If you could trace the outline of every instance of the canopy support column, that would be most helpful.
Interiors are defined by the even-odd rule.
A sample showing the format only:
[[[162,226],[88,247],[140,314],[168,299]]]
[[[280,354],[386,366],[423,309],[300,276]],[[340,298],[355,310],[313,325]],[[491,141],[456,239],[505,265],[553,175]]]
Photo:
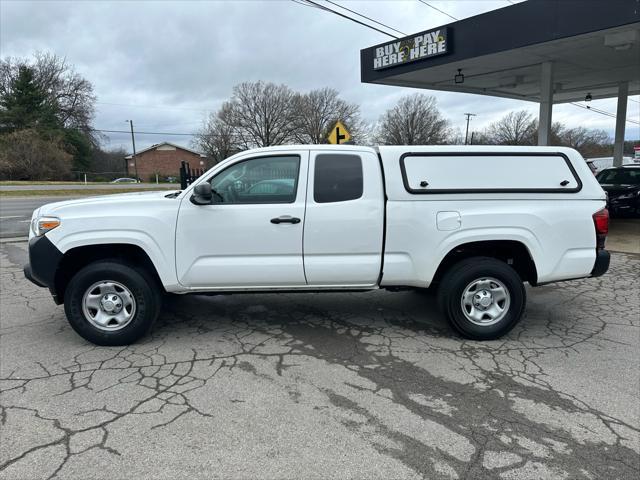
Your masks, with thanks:
[[[538,146],[544,146],[549,145],[552,120],[553,94],[553,62],[545,62],[541,64],[541,85],[540,106],[538,128]]]
[[[628,82],[621,82],[618,86],[618,94],[615,131],[614,152],[614,166],[621,166],[623,158],[625,130],[626,122],[628,96],[629,86]]]

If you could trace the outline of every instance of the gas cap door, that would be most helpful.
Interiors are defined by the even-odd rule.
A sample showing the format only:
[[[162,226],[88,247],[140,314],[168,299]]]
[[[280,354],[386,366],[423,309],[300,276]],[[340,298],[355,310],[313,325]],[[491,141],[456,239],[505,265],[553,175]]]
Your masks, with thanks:
[[[441,211],[437,213],[437,229],[441,231],[451,231],[460,229],[461,225],[461,217],[459,212],[455,211]]]

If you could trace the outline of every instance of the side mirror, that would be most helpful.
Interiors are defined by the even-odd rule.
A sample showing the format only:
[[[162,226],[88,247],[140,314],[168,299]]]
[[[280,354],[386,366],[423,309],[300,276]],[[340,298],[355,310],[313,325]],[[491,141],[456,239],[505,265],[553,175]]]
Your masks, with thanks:
[[[199,205],[208,205],[212,203],[213,196],[211,186],[207,181],[198,185],[194,188],[192,197],[191,198],[192,203]]]

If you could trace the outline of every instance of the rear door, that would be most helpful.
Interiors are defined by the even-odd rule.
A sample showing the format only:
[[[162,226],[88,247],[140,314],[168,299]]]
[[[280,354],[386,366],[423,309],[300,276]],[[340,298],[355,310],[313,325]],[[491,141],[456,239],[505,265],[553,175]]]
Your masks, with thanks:
[[[332,150],[311,151],[310,156],[307,199],[303,244],[304,267],[308,285],[317,286],[372,286],[376,284],[381,270],[384,216],[384,193],[379,161],[374,152],[351,150]]]

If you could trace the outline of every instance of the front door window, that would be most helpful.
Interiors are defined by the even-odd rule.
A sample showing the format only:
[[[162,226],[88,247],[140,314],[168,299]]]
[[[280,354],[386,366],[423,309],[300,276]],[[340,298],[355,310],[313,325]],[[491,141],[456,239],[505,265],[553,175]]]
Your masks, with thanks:
[[[296,155],[289,156],[275,156],[256,158],[234,164],[217,175],[211,180],[214,202],[228,204],[262,204],[295,203],[300,164],[300,157]]]

